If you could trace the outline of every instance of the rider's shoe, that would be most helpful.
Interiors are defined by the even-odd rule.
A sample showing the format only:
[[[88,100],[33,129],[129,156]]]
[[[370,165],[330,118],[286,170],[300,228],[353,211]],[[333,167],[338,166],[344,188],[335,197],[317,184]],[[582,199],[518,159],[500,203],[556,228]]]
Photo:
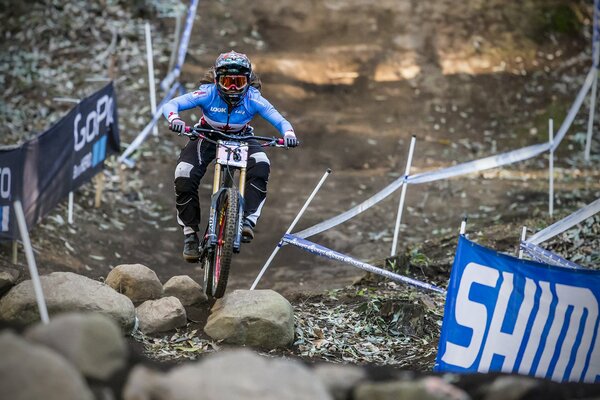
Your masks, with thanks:
[[[254,236],[254,233],[252,223],[246,219],[245,219],[243,223],[242,234],[242,242],[245,243],[249,243],[253,240]]]
[[[199,261],[200,256],[199,245],[199,240],[195,232],[194,234],[189,234],[185,235],[183,255],[184,260],[191,263],[195,263]]]

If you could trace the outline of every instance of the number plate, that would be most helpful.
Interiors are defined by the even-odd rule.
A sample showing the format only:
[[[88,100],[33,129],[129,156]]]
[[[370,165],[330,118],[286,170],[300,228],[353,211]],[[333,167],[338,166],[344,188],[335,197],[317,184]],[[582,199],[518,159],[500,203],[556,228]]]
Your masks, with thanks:
[[[226,165],[241,168],[245,168],[247,163],[248,153],[248,144],[244,143],[229,141],[219,141],[218,149],[217,154],[217,162],[222,165]]]

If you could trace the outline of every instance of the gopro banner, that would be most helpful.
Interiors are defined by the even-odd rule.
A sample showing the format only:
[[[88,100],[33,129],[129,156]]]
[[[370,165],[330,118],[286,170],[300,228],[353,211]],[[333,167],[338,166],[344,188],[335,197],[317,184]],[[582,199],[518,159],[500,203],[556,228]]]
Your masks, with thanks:
[[[0,239],[15,239],[19,237],[11,208],[15,198],[22,201],[28,226],[33,226],[53,209],[59,201],[102,170],[107,154],[120,152],[120,143],[117,116],[116,97],[112,83],[95,93],[84,99],[64,117],[49,129],[20,147],[0,151]]]
[[[12,238],[17,231],[12,205],[17,188],[21,188],[21,175],[23,168],[23,147],[13,147],[15,148],[0,149],[0,239],[5,239]]]
[[[436,363],[436,371],[477,372],[499,371],[548,378],[556,381],[595,382],[600,381],[600,340],[598,336],[600,289],[600,271],[568,269],[520,259],[499,253],[476,244],[461,236],[459,242],[448,288],[444,318]]]

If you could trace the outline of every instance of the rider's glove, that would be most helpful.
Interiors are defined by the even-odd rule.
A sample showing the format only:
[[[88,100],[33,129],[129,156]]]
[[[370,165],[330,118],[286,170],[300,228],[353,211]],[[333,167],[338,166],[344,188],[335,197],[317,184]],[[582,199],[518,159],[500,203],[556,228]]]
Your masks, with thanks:
[[[169,123],[169,127],[171,131],[179,133],[183,133],[185,129],[185,123],[184,121],[180,119],[178,115],[173,113],[173,114],[169,115],[168,119]]]
[[[286,131],[284,135],[284,143],[285,147],[295,147],[298,145],[298,141],[294,132],[292,131]]]

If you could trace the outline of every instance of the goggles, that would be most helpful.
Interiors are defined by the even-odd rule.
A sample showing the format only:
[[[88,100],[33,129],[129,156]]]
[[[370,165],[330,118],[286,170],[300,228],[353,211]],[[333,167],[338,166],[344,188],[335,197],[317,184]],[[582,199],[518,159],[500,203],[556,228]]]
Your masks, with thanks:
[[[247,76],[243,75],[220,75],[218,81],[218,85],[226,91],[238,91],[244,89],[248,83]]]

